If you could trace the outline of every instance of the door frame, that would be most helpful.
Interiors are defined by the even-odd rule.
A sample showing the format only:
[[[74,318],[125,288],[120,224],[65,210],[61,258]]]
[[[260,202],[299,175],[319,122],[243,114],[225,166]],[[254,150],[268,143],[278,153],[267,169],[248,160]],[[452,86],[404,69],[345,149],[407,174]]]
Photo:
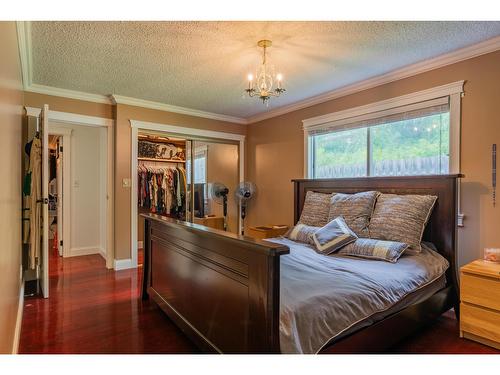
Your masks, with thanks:
[[[239,182],[243,182],[245,175],[245,135],[232,133],[208,130],[179,126],[129,119],[131,130],[131,197],[131,259],[119,269],[128,268],[137,268],[138,244],[137,240],[138,232],[138,197],[137,192],[138,178],[137,174],[138,160],[138,134],[140,130],[149,130],[168,133],[178,137],[197,138],[207,138],[215,140],[237,141],[239,145]],[[242,222],[240,212],[238,215],[238,233],[241,233]]]
[[[106,170],[107,168],[106,189],[107,200],[106,211],[106,267],[111,270],[114,265],[114,167],[114,159],[113,155],[114,145],[114,136],[113,132],[115,120],[111,119],[65,112],[55,111],[49,110],[49,128],[48,133],[57,135],[56,131],[66,131],[71,130],[64,126],[75,125],[104,128],[106,129],[107,145]],[[28,116],[38,117],[42,109],[34,107],[25,107]],[[65,155],[64,154],[63,169],[70,166],[67,162],[70,148],[66,149],[67,146],[71,147],[69,142],[63,144]],[[70,207],[68,201],[70,194],[65,194],[63,198],[63,210],[68,210]],[[67,188],[66,192],[70,192],[70,180],[66,178],[68,186],[63,187],[63,190]],[[63,233],[64,238],[62,243],[66,244],[66,237],[72,238]],[[66,219],[70,217],[69,210],[67,216],[62,215]],[[63,246],[63,251],[67,251],[68,246]],[[70,224],[66,224],[65,233]],[[65,223],[70,222],[65,220]],[[69,235],[71,235],[71,228]]]
[[[57,239],[63,241],[63,251],[62,253],[63,257],[68,256],[69,245],[71,241],[71,180],[69,177],[71,172],[70,168],[71,162],[71,143],[72,129],[56,126],[51,126],[50,117],[50,109],[49,112],[49,124],[48,135],[56,135],[60,137],[60,144],[63,148],[62,170],[63,182],[62,218],[61,221],[63,226],[62,237]],[[58,249],[60,246],[58,243]]]

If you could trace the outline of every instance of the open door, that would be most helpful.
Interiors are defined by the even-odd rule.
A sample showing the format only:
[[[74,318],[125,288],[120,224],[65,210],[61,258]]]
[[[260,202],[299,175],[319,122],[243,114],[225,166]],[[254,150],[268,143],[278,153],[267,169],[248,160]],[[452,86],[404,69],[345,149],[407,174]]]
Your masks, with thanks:
[[[48,113],[49,109],[48,105],[44,105],[41,112],[40,125],[40,135],[42,147],[42,229],[42,243],[40,269],[40,283],[44,299],[49,297],[49,214],[49,209],[48,204],[49,200],[48,191],[49,177],[48,140]]]
[[[62,238],[63,230],[63,173],[62,174],[64,161],[63,158],[63,149],[61,137],[57,146],[58,148],[57,153],[58,157],[56,161],[56,169],[57,191],[57,237],[57,241],[58,255],[63,256]]]

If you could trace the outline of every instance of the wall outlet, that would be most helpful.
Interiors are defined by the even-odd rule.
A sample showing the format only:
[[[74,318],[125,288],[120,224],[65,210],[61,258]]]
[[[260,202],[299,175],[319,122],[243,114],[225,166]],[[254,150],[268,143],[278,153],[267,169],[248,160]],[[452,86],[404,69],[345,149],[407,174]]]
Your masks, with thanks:
[[[122,187],[125,188],[130,188],[131,186],[131,179],[129,178],[124,178],[122,181]]]

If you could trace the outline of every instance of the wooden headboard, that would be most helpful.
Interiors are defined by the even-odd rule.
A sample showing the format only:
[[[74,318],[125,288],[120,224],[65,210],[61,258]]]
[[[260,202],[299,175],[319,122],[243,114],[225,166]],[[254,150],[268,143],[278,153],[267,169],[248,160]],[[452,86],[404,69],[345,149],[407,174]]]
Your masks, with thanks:
[[[456,235],[457,237],[457,179],[464,176],[456,174],[452,175],[420,176],[396,177],[375,177],[331,179],[293,179],[294,185],[294,223],[298,221],[301,213],[307,191],[311,191],[327,193],[335,192],[344,193],[353,193],[374,190],[384,193],[405,194],[419,194],[434,195],[438,198],[423,236],[423,240],[432,242],[438,250],[450,263],[450,267],[447,273],[447,283],[453,285],[458,293]]]

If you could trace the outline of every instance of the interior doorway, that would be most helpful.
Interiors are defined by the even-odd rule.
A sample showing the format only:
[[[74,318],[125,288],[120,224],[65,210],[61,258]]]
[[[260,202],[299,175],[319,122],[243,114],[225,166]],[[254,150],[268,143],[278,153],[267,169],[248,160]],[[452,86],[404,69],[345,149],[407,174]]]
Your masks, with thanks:
[[[49,175],[48,179],[49,183],[48,192],[49,204],[49,251],[53,252],[58,256],[63,257],[63,226],[64,222],[63,217],[63,185],[64,187],[63,178],[64,175],[63,170],[63,136],[59,135],[49,134],[48,146],[49,152],[48,158],[49,168]]]
[[[53,248],[57,248],[60,255],[66,257],[99,254],[106,260],[108,248],[107,232],[108,220],[106,213],[107,199],[107,133],[105,128],[84,126],[66,123],[49,121],[49,170],[54,170],[54,176],[50,175],[49,182],[49,216],[54,217],[58,224],[49,226],[49,239]],[[55,237],[58,241],[57,246],[52,242]]]
[[[132,179],[131,200],[132,204],[131,267],[142,264],[142,257],[144,220],[139,214],[150,212],[191,222],[220,230],[224,230],[237,234],[241,232],[240,208],[234,194],[238,185],[244,178],[244,136],[235,134],[184,128],[148,123],[142,123],[131,120],[132,128]],[[185,187],[180,180],[181,192],[175,179],[180,177],[185,179]],[[145,156],[145,150],[152,153]],[[157,196],[152,198],[151,193]]]

